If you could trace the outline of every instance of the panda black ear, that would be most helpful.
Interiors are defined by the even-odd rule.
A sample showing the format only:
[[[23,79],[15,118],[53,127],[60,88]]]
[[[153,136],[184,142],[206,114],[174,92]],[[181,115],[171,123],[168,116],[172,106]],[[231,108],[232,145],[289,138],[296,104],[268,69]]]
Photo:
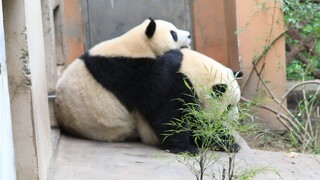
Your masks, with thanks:
[[[212,90],[216,98],[217,97],[221,97],[223,93],[225,93],[228,87],[228,85],[226,84],[216,84],[212,86]]]
[[[150,19],[149,17],[150,21],[149,25],[148,25],[146,30],[145,33],[148,38],[151,38],[153,35],[156,29],[156,25],[155,21],[151,18]]]
[[[233,71],[234,77],[237,78],[241,78],[243,76],[243,72],[239,71]]]

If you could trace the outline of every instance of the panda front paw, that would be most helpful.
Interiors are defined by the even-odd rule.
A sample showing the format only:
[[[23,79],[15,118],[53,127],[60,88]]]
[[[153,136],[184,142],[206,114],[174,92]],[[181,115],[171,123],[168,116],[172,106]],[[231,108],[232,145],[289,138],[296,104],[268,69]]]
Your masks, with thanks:
[[[232,143],[234,144],[230,145],[229,150],[229,152],[234,153],[238,152],[240,150],[240,146],[236,143]]]
[[[194,146],[190,146],[186,148],[176,148],[178,147],[168,149],[165,151],[176,154],[187,153],[191,155],[197,155],[199,152],[198,148]]]
[[[183,55],[180,49],[173,49],[171,50],[170,50],[163,55],[166,56],[171,56],[178,57],[182,58]]]
[[[171,50],[167,52],[162,56],[159,57],[159,60],[166,61],[167,63],[174,64],[180,64],[182,61],[183,55],[181,51],[177,49],[172,49],[174,50]]]

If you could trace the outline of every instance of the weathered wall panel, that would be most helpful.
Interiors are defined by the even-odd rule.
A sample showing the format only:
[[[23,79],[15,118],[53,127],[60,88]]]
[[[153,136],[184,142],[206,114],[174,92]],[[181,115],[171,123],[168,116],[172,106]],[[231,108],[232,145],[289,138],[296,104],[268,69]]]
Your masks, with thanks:
[[[173,0],[167,1],[151,0],[112,0],[108,1],[102,0],[88,1],[90,0],[84,0],[82,4],[83,10],[85,33],[85,44],[87,49],[102,41],[119,36],[140,23],[147,18],[151,17],[155,19],[161,19],[169,21],[176,25],[178,28],[187,30],[192,32],[191,9],[191,1],[187,0]]]

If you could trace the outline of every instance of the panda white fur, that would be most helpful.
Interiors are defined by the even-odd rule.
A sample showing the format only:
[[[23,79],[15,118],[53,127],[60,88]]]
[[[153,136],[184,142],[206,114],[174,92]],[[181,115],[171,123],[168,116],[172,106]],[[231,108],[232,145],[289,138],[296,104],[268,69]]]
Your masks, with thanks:
[[[210,108],[209,105],[206,88],[212,89],[219,98],[219,102],[221,102],[221,112],[228,109],[228,115],[235,119],[239,117],[237,105],[239,103],[241,94],[239,86],[235,78],[242,76],[242,72],[235,72],[209,57],[195,51],[186,48],[181,50],[183,58],[178,71],[186,77],[190,86],[194,89],[199,100],[205,108]],[[161,140],[149,125],[150,123],[142,117],[136,118],[138,125],[138,130],[142,141],[152,144],[160,144]],[[192,142],[191,132],[184,132],[173,139],[181,139],[174,142],[180,145],[180,148],[178,145],[174,148],[168,149],[172,152],[177,153],[185,151],[192,153],[196,153],[197,151]],[[230,150],[237,151],[239,147],[235,142],[225,142],[234,144],[230,144]],[[193,101],[186,96],[179,96],[179,94],[175,94],[174,97],[178,97],[184,99],[188,103]],[[176,108],[179,109],[183,105],[179,104]],[[174,111],[173,118],[178,118],[174,114],[178,112]],[[168,108],[165,112],[172,112]],[[216,147],[219,149],[224,149],[221,147]],[[217,114],[217,119],[218,117],[220,114]],[[166,114],[169,118],[170,115]],[[172,59],[175,57],[169,57]]]
[[[179,59],[172,61],[170,52],[163,61],[157,58],[172,49],[178,49],[189,46],[191,41],[189,32],[177,29],[174,25],[168,22],[160,20],[147,19],[139,25],[117,38],[105,41],[95,46],[82,56],[69,65],[58,81],[56,87],[56,114],[60,127],[69,133],[95,140],[106,141],[122,141],[129,138],[137,137],[136,127],[136,123],[133,117],[142,116],[133,105],[124,102],[131,102],[126,100],[120,95],[113,92],[120,88],[138,90],[136,86],[142,83],[144,77],[148,77],[148,73],[155,74],[155,80],[164,83],[158,87],[154,87],[160,96],[168,91],[165,87],[162,91],[162,85],[167,87],[171,83],[169,74],[175,73]],[[98,66],[110,65],[110,68],[105,71]],[[140,75],[137,76],[130,76],[133,70]],[[134,97],[135,93],[130,97],[138,100],[139,97]],[[147,98],[154,95],[146,93]],[[161,69],[169,69],[163,73]],[[107,81],[107,85],[101,81]],[[102,63],[105,59],[107,64]],[[124,87],[128,85],[133,87]]]

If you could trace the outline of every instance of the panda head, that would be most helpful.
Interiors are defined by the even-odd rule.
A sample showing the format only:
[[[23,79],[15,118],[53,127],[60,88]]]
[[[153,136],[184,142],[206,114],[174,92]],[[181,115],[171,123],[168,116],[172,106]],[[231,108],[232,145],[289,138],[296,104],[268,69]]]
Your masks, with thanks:
[[[148,24],[145,31],[145,34],[147,38],[146,40],[149,45],[156,55],[162,55],[163,53],[168,51],[172,49],[178,49],[188,47],[190,46],[191,40],[190,33],[187,31],[181,30],[176,28],[173,24],[166,21],[160,20],[154,20],[150,18],[145,22]]]
[[[145,20],[140,24],[130,30],[122,35],[118,37],[99,43],[89,50],[89,54],[93,56],[117,57],[122,56],[120,57],[142,58],[140,57],[154,58],[162,55],[168,51],[174,49],[178,49],[190,46],[191,41],[189,32],[182,30],[176,28],[173,24],[166,21],[160,20],[154,20],[150,18]]]
[[[233,119],[237,118],[239,114],[237,106],[240,100],[241,94],[240,88],[238,83],[236,79],[242,76],[242,72],[234,72],[229,68],[223,65],[217,61],[203,54],[197,52],[190,49],[182,49],[183,57],[182,66],[181,64],[180,72],[187,76],[196,92],[199,99],[205,108],[216,114],[221,114],[228,111],[228,116],[233,117]]]
[[[220,109],[219,113],[224,113],[226,114],[228,119],[235,119],[239,118],[239,113],[238,106],[237,106],[240,100],[241,94],[240,88],[238,84],[236,79],[242,77],[242,72],[234,72],[230,69],[225,67],[227,72],[227,73],[219,77],[220,81],[220,82],[211,86],[211,90],[212,94],[213,97],[218,100]],[[216,79],[216,76],[212,78]]]

